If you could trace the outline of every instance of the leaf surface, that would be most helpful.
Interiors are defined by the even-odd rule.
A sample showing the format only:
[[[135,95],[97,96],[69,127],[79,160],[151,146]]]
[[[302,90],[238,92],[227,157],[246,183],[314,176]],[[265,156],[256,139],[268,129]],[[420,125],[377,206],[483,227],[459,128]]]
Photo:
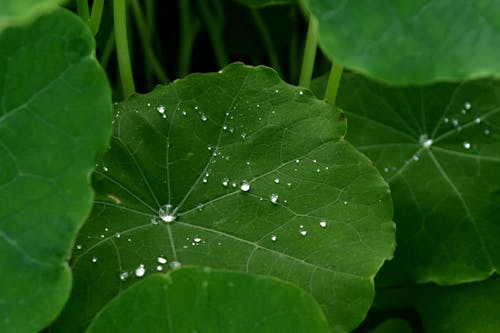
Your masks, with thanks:
[[[500,84],[495,80],[480,80],[457,84],[438,84],[425,87],[391,88],[370,81],[360,76],[347,74],[343,76],[337,104],[347,113],[349,121],[348,139],[359,149],[372,159],[390,185],[395,207],[394,218],[397,225],[397,247],[395,259],[385,265],[379,277],[381,283],[424,282],[433,281],[442,284],[451,284],[484,279],[500,268],[500,227],[498,223],[498,209],[500,201]]]
[[[394,245],[394,226],[392,222],[392,203],[387,185],[367,158],[342,139],[345,132],[344,116],[338,110],[314,98],[310,92],[285,84],[272,69],[234,64],[217,73],[192,75],[171,85],[157,88],[151,94],[134,96],[116,107],[115,132],[110,149],[95,175],[96,200],[92,216],[81,232],[72,265],[75,273],[75,286],[70,304],[58,327],[78,331],[113,297],[140,279],[135,271],[143,265],[147,275],[158,270],[169,270],[169,265],[200,265],[270,275],[295,283],[314,295],[338,331],[352,328],[362,319],[373,298],[373,277],[385,259],[390,258]]]
[[[439,80],[462,80],[490,76],[500,77],[500,50],[497,46],[500,42],[500,1],[436,0],[409,0],[387,1],[355,0],[332,1],[328,0],[307,0],[307,6],[319,20],[319,41],[324,52],[333,60],[349,68],[387,83],[403,85],[428,83]]]
[[[196,267],[189,267],[172,271],[167,274],[158,274],[152,275],[135,284],[111,302],[95,319],[87,331],[88,333],[127,332],[216,332],[234,333],[245,332],[298,332],[325,333],[329,331],[327,321],[320,307],[308,293],[292,284],[270,277]],[[136,311],[139,309],[147,309],[147,311]],[[133,319],[129,316],[134,313]]]
[[[92,204],[90,176],[98,152],[104,152],[110,132],[111,112],[111,94],[104,74],[93,56],[94,48],[93,39],[88,30],[78,17],[63,9],[58,9],[48,15],[42,16],[29,26],[7,29],[0,36],[0,166],[0,269],[0,332],[35,332],[49,324],[60,311],[70,294],[71,276],[67,262],[78,230],[90,212]]]

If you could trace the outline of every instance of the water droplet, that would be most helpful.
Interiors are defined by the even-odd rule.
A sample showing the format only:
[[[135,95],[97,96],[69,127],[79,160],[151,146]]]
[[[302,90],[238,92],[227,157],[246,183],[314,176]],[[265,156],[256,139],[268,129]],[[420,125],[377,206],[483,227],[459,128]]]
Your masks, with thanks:
[[[414,161],[418,161],[419,160],[419,156],[415,155],[413,155],[412,158]]]
[[[489,129],[485,129],[484,132],[485,135],[489,135],[490,134],[490,130]]]
[[[303,225],[299,225],[299,228],[302,229],[305,227]]]
[[[156,217],[152,217],[154,218],[151,218],[151,224],[156,225],[159,223],[157,218]]]
[[[200,119],[204,122],[206,122],[208,120],[207,116],[203,113],[200,115]]]
[[[459,126],[459,121],[456,119],[452,119],[452,123],[455,127]]]
[[[133,240],[130,238],[128,238],[127,241],[130,242]]]
[[[148,102],[147,105],[148,107],[151,106],[151,103]]]
[[[250,190],[250,184],[245,180],[243,180],[241,185],[240,187],[241,191],[246,192]]]
[[[422,144],[422,145],[424,148],[428,148],[433,144],[433,140],[432,139],[429,139],[425,140]]]
[[[278,200],[279,196],[278,195],[273,193],[272,195],[271,193],[270,199],[271,203],[276,204],[278,203]]]
[[[218,73],[218,74],[222,74],[223,72],[223,70],[219,70]]]
[[[316,172],[318,172],[319,174],[320,170],[319,167],[318,169],[317,167]]]
[[[274,243],[277,239],[277,236],[273,235],[272,234],[271,239]]]
[[[301,89],[299,92],[300,97],[301,96],[303,95],[303,91]]]
[[[258,104],[255,106],[258,108],[260,108],[260,105]]]
[[[145,265],[141,264],[135,269],[135,276],[138,277],[142,277],[144,276],[146,271],[144,266]]]
[[[174,221],[176,218],[176,217],[173,213],[172,209],[172,205],[168,204],[167,204],[159,209],[158,213],[160,218],[166,223],[170,223]]]
[[[228,178],[224,178],[222,181],[222,185],[225,187],[227,187],[229,183],[229,182]]]
[[[194,239],[193,237],[193,241],[196,243],[202,242],[200,241],[203,240],[199,237],[195,237]]]
[[[108,167],[104,166],[103,165],[103,169],[106,173],[107,172],[109,171]]]
[[[274,183],[279,184],[280,180],[279,178],[275,178],[274,181]]]
[[[95,257],[92,257],[91,261],[94,263],[96,263],[98,259],[98,258],[94,256]]]
[[[292,184],[291,182],[288,182],[287,185],[288,186],[290,187]]]
[[[297,159],[295,161],[297,164],[301,162],[299,161],[301,160]]]
[[[464,141],[463,146],[465,149],[470,149],[471,148],[471,144],[469,142],[465,142]]]
[[[302,236],[306,236],[307,232],[306,230],[301,230],[300,233]]]
[[[444,119],[444,123],[449,123],[449,120],[446,116]]]
[[[82,249],[82,245],[81,244],[77,244],[76,247],[76,249],[81,250]]]
[[[479,124],[481,122],[481,118],[477,117],[476,119],[475,117],[475,123]]]
[[[470,102],[465,102],[464,106],[466,110],[467,110],[471,109],[471,105]]]
[[[384,172],[388,172],[390,170],[386,167],[382,170],[384,170]]]
[[[157,262],[160,264],[165,264],[167,263],[167,259],[161,256],[160,255],[157,259]]]
[[[157,107],[157,111],[162,114],[166,113],[165,112],[165,107],[162,105],[160,105]]]
[[[208,183],[208,178],[207,177],[203,177],[202,181],[204,184]]]
[[[323,221],[325,220],[319,222],[320,226],[320,227],[325,228],[326,228],[328,223],[326,222],[328,221]]]
[[[248,136],[247,135],[244,131],[241,135],[242,139],[244,139]]]
[[[121,272],[119,276],[121,281],[126,281],[128,279],[129,275],[129,273],[127,272]]]
[[[232,187],[235,188],[237,187],[236,181],[235,183],[234,180],[231,184]]]
[[[250,161],[246,161],[246,165],[249,166],[251,164]]]
[[[181,263],[177,261],[171,261],[170,263],[170,267],[173,269],[177,269],[181,267]]]
[[[109,231],[109,228],[105,227],[107,228],[104,228],[104,231],[107,232]]]
[[[207,148],[210,152],[212,150],[212,146],[209,145]]]
[[[186,111],[182,111],[182,115],[185,116],[187,115],[187,112]]]
[[[156,267],[157,272],[158,271],[162,271],[163,269],[163,267],[159,265]]]
[[[102,238],[106,237],[102,234],[99,236]]]
[[[195,106],[194,109],[197,110],[200,108],[197,106]]]
[[[344,201],[343,204],[346,205],[348,204],[348,201]]]
[[[121,236],[121,234],[117,232],[116,231],[115,236],[116,238],[120,238]]]

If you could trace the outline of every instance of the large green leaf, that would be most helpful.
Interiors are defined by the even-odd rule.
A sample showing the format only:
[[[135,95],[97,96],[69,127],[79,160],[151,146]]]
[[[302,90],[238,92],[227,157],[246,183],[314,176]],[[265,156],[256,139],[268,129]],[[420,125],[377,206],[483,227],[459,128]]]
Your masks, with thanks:
[[[372,159],[390,184],[395,207],[394,219],[397,225],[397,249],[395,259],[384,266],[385,278],[398,283],[404,281],[423,282],[432,281],[445,284],[484,279],[500,268],[500,228],[498,215],[500,200],[500,85],[498,81],[486,80],[475,81],[459,84],[438,84],[426,87],[390,88],[372,82],[359,76],[347,74],[343,77],[337,103],[347,114],[349,121],[349,131],[347,136],[358,148]]]
[[[265,332],[307,332],[311,333],[328,332],[328,323],[319,306],[309,294],[295,286],[275,278],[203,268],[190,267],[172,271],[168,274],[154,274],[137,283],[114,300],[95,318],[87,332],[92,333],[125,332],[212,332],[216,333]],[[147,309],[147,311],[137,311],[137,309]],[[136,314],[131,318],[130,313]]]
[[[58,4],[65,2],[65,0],[0,0],[0,32],[7,27],[14,24],[26,23],[27,21],[57,8]]]
[[[500,304],[500,279],[496,276],[486,281],[445,287],[437,286],[433,284],[403,288],[392,288],[385,290],[378,290],[374,305],[375,308],[389,312],[397,313],[402,309],[415,309],[420,316],[424,332],[432,333],[445,332],[467,333],[472,332],[497,333],[500,329],[500,318],[498,314],[498,304]]]
[[[111,112],[111,98],[105,76],[93,56],[93,37],[79,18],[65,10],[59,9],[48,15],[40,17],[30,26],[6,29],[0,36],[0,154],[0,290],[0,332],[35,332],[49,324],[61,310],[70,293],[71,275],[66,261],[69,257],[77,231],[90,212],[92,201],[90,175],[98,152],[104,152],[110,132]]]
[[[324,309],[336,331],[344,331],[357,325],[370,305],[373,295],[373,277],[385,259],[391,257],[394,246],[394,226],[392,220],[392,203],[387,185],[368,159],[343,140],[345,121],[339,110],[314,98],[310,92],[285,84],[272,69],[234,64],[217,73],[192,75],[171,85],[157,88],[151,94],[134,96],[116,107],[115,134],[109,151],[95,176],[96,200],[93,214],[81,232],[72,265],[75,273],[75,288],[66,312],[53,329],[80,331],[108,301],[140,278],[135,276],[168,269],[164,262],[232,269],[275,276],[297,284],[314,295]]]
[[[350,68],[386,82],[397,84],[427,83],[438,80],[452,80],[476,78],[492,75],[500,78],[500,47],[500,15],[500,0],[482,1],[456,0],[402,0],[394,1],[348,0],[337,1],[325,0],[307,0],[310,11],[319,19],[319,38],[322,49],[330,58]]]

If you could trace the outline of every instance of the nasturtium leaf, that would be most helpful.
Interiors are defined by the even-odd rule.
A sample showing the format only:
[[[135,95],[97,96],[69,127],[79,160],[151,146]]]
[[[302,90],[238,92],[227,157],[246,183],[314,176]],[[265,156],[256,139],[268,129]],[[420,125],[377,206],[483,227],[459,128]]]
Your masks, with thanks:
[[[394,84],[422,84],[440,80],[462,80],[490,76],[500,77],[500,48],[496,47],[500,44],[500,1],[438,0],[403,0],[393,1],[347,0],[338,1],[324,0],[306,0],[309,9],[319,20],[319,42],[325,54],[335,61],[347,67],[382,81]]]
[[[274,276],[297,284],[312,294],[322,306],[336,331],[345,331],[357,325],[367,311],[373,296],[373,277],[385,259],[390,258],[394,248],[394,225],[392,221],[392,204],[388,187],[369,160],[344,140],[345,118],[339,110],[315,98],[310,91],[291,86],[280,80],[275,71],[264,67],[250,67],[234,63],[218,73],[193,75],[145,95],[136,95],[116,107],[115,133],[109,150],[95,174],[96,200],[92,216],[81,231],[72,264],[76,278],[71,300],[57,327],[71,331],[81,330],[109,300],[145,275],[177,265],[202,265]]]
[[[452,286],[439,286],[432,284],[413,286],[405,288],[394,288],[377,290],[374,307],[379,310],[396,313],[404,309],[413,309],[418,312],[423,328],[423,332],[435,333],[442,332],[468,333],[473,332],[495,333],[500,330],[500,316],[498,316],[498,304],[500,304],[500,281],[497,275],[485,281],[463,284]]]
[[[293,4],[297,3],[297,0],[235,0],[236,2],[252,7],[263,7],[273,5],[278,5]]]
[[[27,23],[28,20],[33,19],[40,15],[42,15],[57,8],[57,6],[66,1],[64,0],[0,0],[0,32],[9,26]]]
[[[394,218],[397,225],[397,248],[394,260],[386,264],[379,275],[381,283],[422,282],[434,281],[443,285],[484,279],[500,268],[500,228],[498,215],[500,200],[500,82],[491,80],[478,80],[459,84],[443,83],[423,87],[391,88],[375,83],[357,75],[347,74],[343,76],[337,103],[346,112],[349,123],[348,139],[359,149],[372,159],[390,185],[395,207]]]
[[[51,322],[61,310],[70,295],[71,275],[67,262],[78,230],[90,212],[92,205],[92,195],[90,176],[96,161],[97,154],[105,151],[111,128],[111,95],[104,73],[93,56],[94,42],[90,32],[77,16],[63,9],[57,9],[51,13],[40,17],[29,26],[6,29],[0,36],[0,109],[0,332],[36,332]]]
[[[296,332],[325,333],[329,332],[328,323],[320,307],[311,295],[294,285],[275,278],[244,273],[197,267],[189,267],[172,271],[167,274],[154,274],[135,284],[109,303],[90,325],[86,333],[131,332],[205,332],[224,333],[255,332]]]

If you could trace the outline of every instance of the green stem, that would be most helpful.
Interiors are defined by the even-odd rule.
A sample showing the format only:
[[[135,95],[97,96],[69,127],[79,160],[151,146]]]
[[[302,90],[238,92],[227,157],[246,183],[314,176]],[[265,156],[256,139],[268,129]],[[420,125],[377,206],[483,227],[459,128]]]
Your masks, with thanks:
[[[192,23],[190,16],[191,13],[189,4],[191,0],[180,0],[179,8],[180,24],[180,33],[181,35],[178,58],[179,59],[178,68],[178,77],[180,78],[186,76],[189,72],[192,56],[192,52],[195,38],[200,28],[200,23],[198,19],[195,19]]]
[[[89,9],[87,0],[77,0],[77,12],[78,14],[86,24],[89,22]]]
[[[152,49],[149,35],[142,11],[139,4],[137,0],[132,0],[131,3],[135,21],[136,21],[140,36],[141,41],[145,56],[146,63],[150,65],[155,74],[163,85],[169,82],[169,80],[160,63],[156,57]]]
[[[101,21],[103,11],[104,1],[105,0],[94,0],[90,17],[89,24],[91,31],[94,36],[98,33]]]
[[[111,32],[109,36],[106,41],[105,46],[101,55],[100,63],[103,68],[106,68],[108,64],[113,50],[115,45],[114,30],[111,30]]]
[[[299,50],[299,44],[296,9],[293,6],[291,14],[292,17],[290,26],[291,30],[291,35],[289,44],[288,57],[288,66],[289,82],[297,83],[298,78],[299,74],[300,63]]]
[[[332,66],[329,77],[326,89],[324,98],[329,104],[334,105],[335,105],[336,99],[337,94],[342,74],[343,70],[343,67],[332,62]]]
[[[309,88],[313,73],[315,59],[318,41],[318,21],[314,16],[310,15],[309,18],[309,25],[306,40],[302,64],[299,81],[299,85],[303,87]]]
[[[126,0],[113,0],[113,4],[114,26],[116,47],[119,70],[121,83],[122,83],[123,97],[126,98],[135,93],[135,89],[132,72],[128,44],[126,10]]]
[[[280,61],[276,50],[273,43],[269,32],[260,14],[256,9],[252,8],[250,11],[252,15],[268,53],[270,59],[271,65],[279,74],[282,74],[282,70]]]
[[[220,1],[214,1],[216,14],[214,16],[208,7],[206,0],[198,0],[197,2],[199,7],[201,8],[201,13],[208,30],[209,36],[211,40],[214,51],[215,56],[218,67],[221,68],[228,64],[228,58],[225,47],[224,48],[223,34],[224,18],[222,6]]]

